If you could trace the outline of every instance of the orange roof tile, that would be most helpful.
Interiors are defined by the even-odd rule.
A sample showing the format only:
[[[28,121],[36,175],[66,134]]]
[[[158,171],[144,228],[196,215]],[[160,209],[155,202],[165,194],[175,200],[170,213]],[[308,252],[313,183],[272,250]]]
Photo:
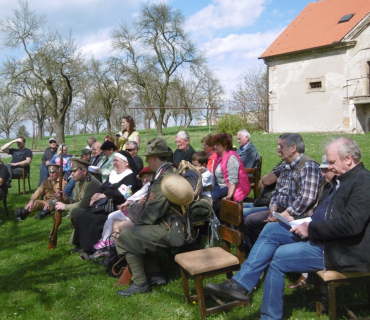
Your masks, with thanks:
[[[282,54],[304,50],[323,46],[331,44],[337,41],[341,41],[345,35],[357,25],[370,11],[370,0],[323,0],[308,4],[305,8],[290,24],[282,33],[268,48],[259,58],[264,58]],[[348,14],[355,14],[348,22],[338,23],[341,18]]]

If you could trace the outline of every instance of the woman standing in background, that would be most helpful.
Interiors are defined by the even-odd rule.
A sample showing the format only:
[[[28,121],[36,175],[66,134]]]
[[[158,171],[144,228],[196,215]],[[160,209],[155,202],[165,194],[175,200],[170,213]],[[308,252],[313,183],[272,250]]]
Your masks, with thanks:
[[[140,136],[138,131],[136,131],[136,128],[134,120],[131,116],[124,116],[122,119],[122,131],[116,134],[116,139],[118,139],[117,143],[116,143],[118,147],[118,150],[126,150],[126,142],[129,141],[135,141],[138,145],[139,149],[140,147]]]

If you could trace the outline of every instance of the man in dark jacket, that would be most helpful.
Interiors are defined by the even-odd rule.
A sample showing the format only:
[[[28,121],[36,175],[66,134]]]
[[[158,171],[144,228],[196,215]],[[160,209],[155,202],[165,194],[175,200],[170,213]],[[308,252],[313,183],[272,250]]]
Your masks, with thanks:
[[[258,166],[260,156],[257,149],[251,141],[250,138],[250,133],[245,129],[241,129],[237,134],[237,139],[238,143],[240,146],[237,150],[236,152],[240,157],[243,164],[245,168],[253,168]]]
[[[176,136],[175,142],[177,146],[177,148],[173,154],[173,163],[177,165],[178,166],[182,160],[183,160],[187,161],[191,163],[192,161],[192,155],[196,152],[190,144],[190,138],[189,134],[185,131],[179,131]]]
[[[43,180],[44,181],[48,176],[48,171],[47,166],[49,162],[53,157],[56,153],[58,148],[59,147],[55,138],[51,137],[50,139],[49,137],[49,147],[46,148],[42,157],[42,163],[40,166],[40,177],[38,186],[40,186]]]
[[[170,223],[169,217],[176,213],[171,209],[171,205],[161,190],[161,182],[164,177],[173,172],[173,167],[171,163],[167,162],[168,157],[173,153],[169,150],[165,140],[157,137],[149,141],[144,155],[151,170],[155,173],[149,191],[148,199],[143,209],[136,220],[133,228],[123,230],[116,242],[116,247],[118,254],[125,254],[127,262],[130,267],[134,281],[132,285],[127,289],[116,292],[122,296],[130,296],[137,293],[151,292],[151,284],[162,284],[165,282],[164,278],[158,275],[158,268],[154,260],[149,254],[156,252],[158,248],[170,248],[168,227]]]
[[[337,175],[333,179],[333,186],[331,190],[323,194],[314,210],[311,222],[307,221],[293,227],[280,223],[268,223],[264,228],[247,259],[232,279],[219,284],[208,283],[206,287],[216,295],[230,297],[243,300],[249,299],[248,292],[251,292],[259,280],[262,273],[266,270],[261,311],[261,319],[282,319],[283,312],[284,272],[312,272],[325,269],[331,269],[348,272],[370,272],[370,257],[367,253],[370,245],[370,229],[369,225],[370,217],[370,172],[360,163],[361,151],[355,142],[346,138],[338,138],[327,147],[326,154],[329,165],[328,170]],[[294,217],[288,218],[290,222]]]

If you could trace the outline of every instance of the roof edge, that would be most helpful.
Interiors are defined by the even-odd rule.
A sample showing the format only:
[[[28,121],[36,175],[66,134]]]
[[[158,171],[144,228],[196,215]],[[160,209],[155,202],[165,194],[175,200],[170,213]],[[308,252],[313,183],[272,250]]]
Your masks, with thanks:
[[[331,44],[318,47],[310,48],[302,50],[289,52],[276,55],[269,56],[263,57],[261,56],[257,59],[262,59],[266,62],[287,58],[292,56],[310,54],[308,53],[321,52],[331,50],[338,50],[340,49],[354,47],[358,41],[354,40],[350,40],[352,41],[339,42],[335,42]]]
[[[354,26],[343,38],[342,41],[349,41],[354,39],[358,37],[370,24],[370,12]]]

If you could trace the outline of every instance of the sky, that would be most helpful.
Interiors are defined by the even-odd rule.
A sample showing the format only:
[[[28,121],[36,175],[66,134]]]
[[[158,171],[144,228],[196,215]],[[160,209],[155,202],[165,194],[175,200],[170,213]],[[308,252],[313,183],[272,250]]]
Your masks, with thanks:
[[[187,19],[185,27],[190,36],[197,44],[199,49],[205,52],[209,68],[215,72],[228,93],[235,89],[245,73],[249,70],[258,70],[264,61],[257,59],[308,3],[316,0],[167,0],[163,2],[182,11]],[[148,2],[139,0],[28,0],[29,8],[39,14],[46,14],[48,26],[51,30],[56,30],[66,35],[71,31],[78,45],[88,57],[92,55],[99,59],[112,55],[110,46],[112,29],[123,22],[131,24],[138,15],[141,4]],[[0,0],[0,19],[14,15],[12,10],[19,7],[17,1],[13,0]],[[16,52],[5,49],[2,44],[3,37],[0,32],[0,58],[1,62],[6,56],[16,55]],[[150,3],[158,3],[158,0],[151,0]]]

